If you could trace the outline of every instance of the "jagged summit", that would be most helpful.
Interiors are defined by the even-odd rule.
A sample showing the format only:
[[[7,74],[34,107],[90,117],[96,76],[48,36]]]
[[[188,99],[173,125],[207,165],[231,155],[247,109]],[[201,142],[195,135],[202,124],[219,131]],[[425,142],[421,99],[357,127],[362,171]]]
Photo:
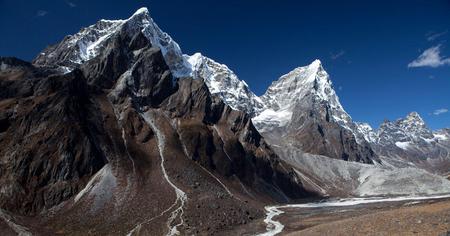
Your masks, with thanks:
[[[450,138],[450,133],[445,129],[434,131],[427,127],[425,122],[417,112],[411,112],[406,117],[398,119],[394,121],[385,120],[378,129],[373,129],[367,124],[358,123],[358,130],[371,145],[378,154],[383,156],[383,160],[393,166],[402,167],[416,166],[436,173],[447,173],[449,168]]]
[[[395,146],[405,150],[415,145],[420,145],[424,146],[432,144],[440,140],[447,140],[450,136],[443,130],[434,131],[429,128],[419,113],[414,111],[408,114],[403,118],[396,119],[395,121],[391,121],[386,118],[377,129],[373,129],[369,124],[357,122],[358,132],[364,136],[367,141],[376,145],[389,146]]]
[[[418,112],[414,111],[411,112],[405,117],[410,118],[410,117],[413,118],[417,118],[422,119]]]
[[[330,114],[330,119],[350,130],[353,130],[349,125],[351,118],[344,110],[334,89],[328,73],[324,69],[320,60],[316,59],[307,66],[298,67],[273,82],[261,98],[265,105],[266,110],[263,110],[260,117],[255,118],[257,124],[262,120],[281,118],[278,112],[285,114],[280,125],[286,124],[285,119],[291,119],[285,117],[292,115],[293,109],[300,103],[305,103],[306,99],[313,99],[317,103],[324,103],[329,108]]]
[[[142,7],[137,10],[136,11],[132,16],[132,17],[138,15],[149,15],[149,11],[147,7]]]
[[[278,81],[284,78],[296,76],[297,79],[306,79],[309,81],[313,81],[314,77],[314,75],[320,72],[320,71],[324,71],[323,66],[320,60],[316,59],[309,64],[305,66],[301,66],[297,67],[286,74],[281,76],[279,80]],[[308,76],[304,76],[307,73],[313,77]],[[276,84],[277,81],[272,82]],[[303,76],[299,76],[302,75],[304,75]]]
[[[308,65],[296,68],[273,82],[261,98],[264,108],[252,119],[258,130],[264,134],[277,145],[284,143],[290,143],[309,153],[320,154],[335,158],[369,163],[377,159],[363,137],[358,130],[357,126],[342,106],[334,89],[329,75],[323,67],[321,62],[317,59]],[[277,135],[282,133],[284,138]],[[341,134],[335,131],[340,130]]]
[[[321,66],[322,64],[321,60],[320,59],[316,59],[310,64],[313,65],[317,65]]]
[[[408,127],[416,126],[417,127],[421,127],[425,128],[426,126],[426,125],[422,117],[416,112],[412,112],[408,114],[405,119],[400,119],[399,122],[400,123],[407,126]]]
[[[83,63],[92,59],[99,55],[101,51],[105,48],[108,42],[113,36],[124,32],[131,37],[141,31],[148,39],[152,45],[160,48],[166,61],[175,77],[181,77],[191,74],[190,67],[183,55],[179,46],[168,34],[162,31],[150,16],[148,9],[144,7],[139,9],[130,17],[124,20],[101,20],[91,26],[84,28],[76,34],[68,36],[60,43],[49,47],[42,52],[34,59],[33,64],[40,66],[45,65],[58,65],[62,67],[67,71],[71,71]]]
[[[315,60],[310,64],[306,66],[296,68],[290,72],[280,77],[278,80],[273,82],[262,97],[262,99],[271,104],[271,107],[280,108],[292,105],[294,99],[295,100],[300,99],[310,93],[314,93],[321,99],[328,100],[336,107],[341,107],[335,92],[328,74],[323,68],[321,63],[319,60]]]
[[[296,68],[287,74],[281,76],[278,80],[274,81],[264,94],[258,98],[249,88],[245,81],[239,79],[234,72],[225,65],[218,63],[213,60],[198,53],[191,56],[185,56],[190,64],[193,78],[204,78],[211,92],[220,96],[227,104],[236,109],[243,110],[254,116],[258,116],[262,113],[276,115],[276,117],[270,116],[275,123],[279,119],[285,120],[289,118],[290,112],[285,109],[291,109],[295,102],[303,97],[308,93],[312,91],[316,91],[316,95],[321,99],[331,101],[333,107],[341,107],[337,97],[332,87],[332,84],[327,73],[323,68],[320,60],[316,59],[309,65]],[[285,122],[280,121],[282,126]]]
[[[426,125],[424,121],[421,117],[417,112],[412,112],[405,117],[407,118],[402,119],[398,119],[395,123],[396,127],[401,130],[408,136],[411,141],[418,142],[429,142],[434,139],[434,137],[433,133]]]

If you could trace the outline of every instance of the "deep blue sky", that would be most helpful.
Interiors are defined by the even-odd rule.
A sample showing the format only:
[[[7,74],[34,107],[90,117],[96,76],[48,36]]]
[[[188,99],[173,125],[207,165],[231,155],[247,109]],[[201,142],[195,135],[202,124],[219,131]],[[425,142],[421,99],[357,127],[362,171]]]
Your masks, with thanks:
[[[253,0],[203,1],[171,1],[167,0],[129,1],[97,1],[71,0],[48,1],[0,0],[0,55],[17,57],[30,60],[47,45],[60,41],[65,35],[76,33],[80,28],[94,23],[99,19],[127,19],[138,7],[147,6],[154,20],[179,43],[184,53],[191,54],[198,51],[209,57],[227,65],[258,94],[262,94],[271,82],[296,67],[308,64],[318,57],[330,75],[343,105],[355,121],[366,121],[376,128],[385,119],[394,120],[412,111],[418,111],[432,128],[450,127],[450,113],[432,114],[437,109],[450,109],[450,59],[445,61],[450,55],[450,1],[361,1],[301,1],[287,0],[269,1]],[[434,62],[435,68],[429,66],[408,68],[409,64],[425,50],[439,45],[442,59]]]

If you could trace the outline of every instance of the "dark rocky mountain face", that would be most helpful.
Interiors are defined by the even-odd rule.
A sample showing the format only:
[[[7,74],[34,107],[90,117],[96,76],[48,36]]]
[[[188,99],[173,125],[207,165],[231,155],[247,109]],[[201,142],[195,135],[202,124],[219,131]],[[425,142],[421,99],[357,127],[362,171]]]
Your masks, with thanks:
[[[79,70],[67,75],[55,75],[42,78],[29,77],[33,72],[31,67],[22,67],[19,72],[1,73],[1,114],[0,153],[2,160],[0,167],[1,190],[0,203],[2,208],[13,209],[21,213],[35,213],[44,208],[48,208],[57,204],[75,194],[85,185],[89,178],[105,164],[106,160],[100,149],[101,140],[99,136],[103,133],[105,128],[102,124],[102,119],[97,112],[96,104],[92,103],[89,98],[88,86]],[[17,73],[25,75],[16,77]]]
[[[158,235],[178,231],[184,234],[214,234],[263,216],[262,205],[268,202],[281,202],[314,195],[304,190],[295,172],[270,149],[253,125],[249,115],[229,108],[220,98],[211,95],[204,81],[187,78],[175,80],[159,48],[154,47],[139,31],[135,33],[124,28],[110,37],[99,55],[78,65],[70,73],[62,74],[60,69],[41,56],[36,61],[47,62],[37,66],[11,58],[1,59],[0,84],[0,184],[0,207],[15,215],[23,215],[20,222],[32,233],[46,235],[61,231],[65,234],[80,234],[89,228],[91,233],[99,235],[124,234]],[[60,51],[61,55],[71,54]]]

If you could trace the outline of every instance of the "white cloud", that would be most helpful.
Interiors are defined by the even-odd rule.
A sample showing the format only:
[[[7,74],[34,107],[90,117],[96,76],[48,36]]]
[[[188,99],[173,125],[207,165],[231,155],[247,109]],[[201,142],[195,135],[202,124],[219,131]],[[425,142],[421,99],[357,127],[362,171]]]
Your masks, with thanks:
[[[408,64],[408,67],[431,67],[435,68],[440,66],[449,65],[450,65],[450,58],[445,58],[441,57],[440,52],[441,54],[441,45],[438,45],[427,49],[416,59]]]
[[[36,16],[38,17],[42,17],[48,14],[48,12],[44,10],[39,10],[38,12],[37,10]]]
[[[448,30],[444,30],[446,31],[435,33],[431,33],[427,36],[427,40],[429,41],[433,41],[442,36],[446,34],[447,34]]]
[[[340,52],[334,53],[329,53],[331,54],[330,57],[332,60],[336,60],[337,59],[345,54],[345,51],[343,50],[338,51]]]
[[[445,108],[441,108],[443,109],[438,109],[434,111],[433,110],[433,115],[437,115],[435,116],[443,114],[448,112],[449,110]]]
[[[67,5],[72,8],[76,7],[77,6],[74,2],[66,1]]]

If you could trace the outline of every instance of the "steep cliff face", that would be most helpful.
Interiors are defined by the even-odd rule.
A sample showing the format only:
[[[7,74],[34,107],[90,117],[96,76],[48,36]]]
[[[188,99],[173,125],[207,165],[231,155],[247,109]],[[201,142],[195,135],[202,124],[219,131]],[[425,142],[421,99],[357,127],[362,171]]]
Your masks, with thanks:
[[[90,101],[86,82],[83,78],[79,70],[70,75],[64,76],[50,76],[42,79],[30,77],[15,78],[8,81],[10,76],[3,74],[2,81],[1,119],[2,127],[0,135],[0,141],[2,161],[0,168],[1,190],[0,203],[2,208],[13,209],[23,213],[35,213],[45,207],[47,208],[66,200],[81,189],[91,175],[98,171],[106,162],[105,156],[101,153],[99,133],[103,132],[102,119],[96,112],[96,105]],[[29,68],[24,68],[23,74],[30,73]],[[20,92],[14,89],[20,87]]]
[[[295,181],[293,172],[286,171],[290,167],[281,161],[265,142],[253,125],[249,116],[245,113],[234,110],[224,104],[220,98],[211,96],[205,83],[200,80],[184,79],[179,81],[179,90],[166,100],[161,107],[172,121],[173,126],[177,131],[186,155],[206,167],[217,171],[225,176],[236,176],[245,184],[251,186],[256,190],[268,189],[273,196],[281,201],[302,196],[306,196],[304,192]],[[269,187],[274,185],[276,188]]]

